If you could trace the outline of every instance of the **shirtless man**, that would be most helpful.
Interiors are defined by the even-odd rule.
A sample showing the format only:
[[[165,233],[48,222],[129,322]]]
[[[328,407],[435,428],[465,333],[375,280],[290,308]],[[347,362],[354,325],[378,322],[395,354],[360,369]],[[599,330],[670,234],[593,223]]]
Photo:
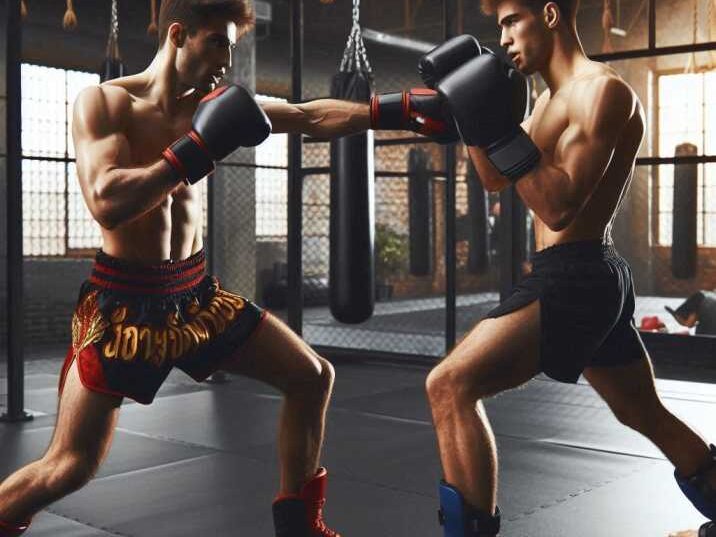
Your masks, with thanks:
[[[499,531],[499,511],[496,505],[497,459],[495,440],[481,400],[525,383],[541,372],[561,382],[575,382],[582,373],[622,423],[647,436],[674,465],[678,484],[690,500],[711,520],[716,514],[716,450],[665,408],[655,390],[651,361],[633,324],[634,292],[630,265],[613,249],[611,230],[616,212],[626,195],[645,128],[643,108],[633,90],[609,66],[587,59],[576,31],[577,0],[482,0],[483,12],[496,14],[501,33],[500,42],[520,72],[511,69],[488,50],[467,61],[455,60],[450,40],[420,63],[434,72],[425,79],[445,97],[485,189],[495,192],[514,184],[521,198],[534,214],[537,250],[532,260],[533,269],[514,290],[511,296],[486,316],[428,376],[426,387],[437,435],[444,478],[440,485],[441,517],[446,537],[495,536]],[[525,83],[520,74],[540,73],[549,88],[538,98],[532,116],[520,125],[525,106],[516,110],[512,96]]]
[[[218,281],[205,273],[199,190],[193,185],[213,170],[214,163],[241,146],[255,146],[273,132],[301,132],[326,139],[372,128],[411,129],[443,141],[458,140],[454,124],[445,113],[444,101],[434,91],[404,92],[373,97],[372,105],[325,99],[298,105],[273,103],[259,107],[248,92],[236,84],[215,88],[231,65],[231,48],[254,21],[249,0],[162,0],[159,16],[159,49],[146,71],[84,90],[75,103],[73,130],[79,179],[87,206],[102,229],[103,243],[90,277],[82,287],[72,324],[73,341],[62,369],[58,418],[51,444],[43,457],[9,476],[0,486],[0,537],[21,535],[39,510],[88,483],[108,454],[123,396],[148,405],[174,365],[201,381],[218,369],[258,379],[278,388],[285,396],[279,426],[280,485],[273,509],[277,537],[338,537],[322,519],[327,471],[319,466],[326,412],[334,380],[334,368],[277,319],[244,298],[220,288]]]

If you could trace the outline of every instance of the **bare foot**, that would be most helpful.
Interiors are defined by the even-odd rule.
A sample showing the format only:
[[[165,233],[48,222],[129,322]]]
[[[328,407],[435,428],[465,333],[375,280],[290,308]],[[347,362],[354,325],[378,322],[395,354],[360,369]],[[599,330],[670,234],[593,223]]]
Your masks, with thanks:
[[[671,533],[670,532],[669,537],[698,537],[698,531],[696,530],[683,530],[685,531],[680,531]]]

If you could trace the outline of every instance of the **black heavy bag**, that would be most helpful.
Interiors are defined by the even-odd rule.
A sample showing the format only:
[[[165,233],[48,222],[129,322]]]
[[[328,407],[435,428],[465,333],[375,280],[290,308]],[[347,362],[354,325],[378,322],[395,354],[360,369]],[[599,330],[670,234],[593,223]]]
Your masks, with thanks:
[[[433,191],[430,170],[430,158],[427,152],[419,148],[414,148],[409,151],[408,160],[409,230],[410,273],[416,276],[424,276],[430,274],[432,270],[433,248],[433,221],[432,217]]]
[[[110,27],[106,49],[105,59],[100,69],[99,73],[101,82],[122,77],[128,74],[123,63],[120,55],[118,42],[119,38],[118,16],[117,7],[117,0],[112,0],[111,9],[111,14]]]
[[[675,278],[684,279],[693,278],[697,271],[697,200],[698,176],[696,163],[678,163],[674,167],[673,208],[671,265],[672,273]],[[695,145],[688,143],[677,145],[675,153],[676,157],[696,155],[697,149]]]
[[[374,193],[373,144],[372,131],[334,139],[331,143],[330,233],[330,309],[334,318],[343,323],[359,323],[368,319],[373,313],[375,297],[374,282]],[[371,88],[369,77],[362,71],[338,72],[332,80],[331,97],[366,102],[370,100]]]
[[[468,272],[472,274],[483,274],[487,271],[489,263],[488,253],[489,249],[488,228],[488,199],[484,188],[472,163],[468,161],[467,167],[468,207],[469,224],[468,233]]]

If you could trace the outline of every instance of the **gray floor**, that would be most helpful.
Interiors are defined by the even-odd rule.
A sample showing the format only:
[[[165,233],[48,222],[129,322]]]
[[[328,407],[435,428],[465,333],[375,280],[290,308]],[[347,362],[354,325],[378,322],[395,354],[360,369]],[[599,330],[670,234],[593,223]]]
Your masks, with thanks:
[[[93,483],[38,515],[28,536],[124,536],[139,537],[226,536],[267,537],[272,536],[270,506],[277,479],[275,428],[281,398],[268,387],[238,377],[223,385],[195,384],[179,372],[171,375],[154,404],[148,407],[130,403],[123,407],[116,439],[107,463]],[[618,424],[587,384],[561,385],[539,377],[523,388],[490,400],[487,405],[501,452],[501,484],[499,500],[504,514],[503,537],[554,537],[563,536],[602,537],[611,535],[666,536],[671,531],[699,525],[703,520],[680,495],[671,476],[671,467],[649,443]],[[436,522],[436,485],[440,472],[422,386],[427,370],[421,366],[338,362],[335,398],[330,411],[324,461],[331,474],[326,517],[346,537],[424,537],[442,535]],[[40,455],[50,439],[56,409],[57,360],[28,361],[26,405],[37,417],[31,422],[19,425],[0,425],[0,476]],[[712,439],[716,439],[716,385],[659,380],[659,389],[667,405]]]

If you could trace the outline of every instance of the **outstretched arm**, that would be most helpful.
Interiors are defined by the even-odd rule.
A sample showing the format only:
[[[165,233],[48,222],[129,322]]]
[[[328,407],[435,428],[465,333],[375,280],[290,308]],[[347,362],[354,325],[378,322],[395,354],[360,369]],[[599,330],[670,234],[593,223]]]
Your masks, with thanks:
[[[371,128],[369,107],[368,103],[360,103],[335,99],[318,99],[309,102],[298,104],[267,102],[260,103],[273,125],[272,133],[301,133],[318,138],[335,138],[364,131]]]

